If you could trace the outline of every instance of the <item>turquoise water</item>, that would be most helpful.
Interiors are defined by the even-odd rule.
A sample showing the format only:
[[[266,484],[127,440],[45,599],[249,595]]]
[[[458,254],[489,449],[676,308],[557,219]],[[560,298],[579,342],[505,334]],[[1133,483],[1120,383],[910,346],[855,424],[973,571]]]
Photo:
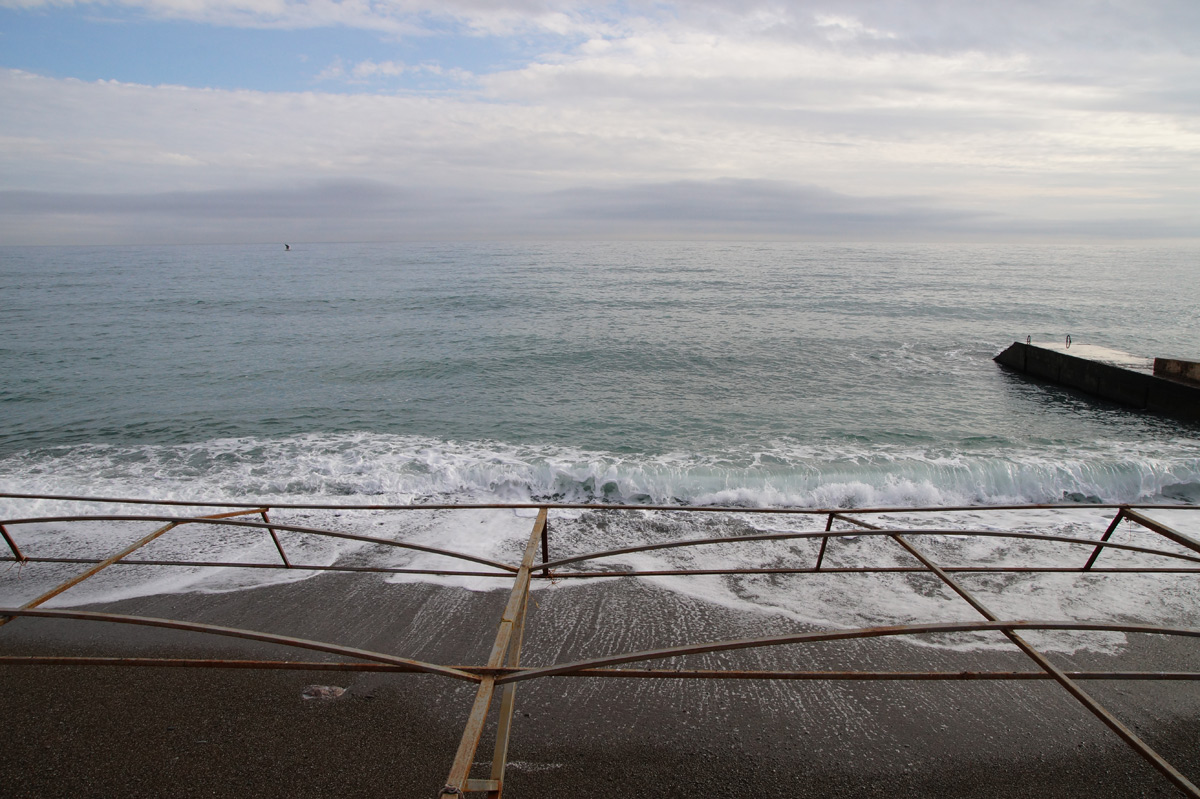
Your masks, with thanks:
[[[851,246],[780,243],[556,243],[552,244],[334,244],[247,246],[0,248],[0,361],[0,490],[168,497],[367,497],[385,502],[437,499],[543,499],[815,505],[955,504],[1088,499],[1200,501],[1200,428],[1087,399],[1004,372],[990,358],[1014,340],[1075,340],[1152,356],[1200,357],[1200,250],[1097,246]]]

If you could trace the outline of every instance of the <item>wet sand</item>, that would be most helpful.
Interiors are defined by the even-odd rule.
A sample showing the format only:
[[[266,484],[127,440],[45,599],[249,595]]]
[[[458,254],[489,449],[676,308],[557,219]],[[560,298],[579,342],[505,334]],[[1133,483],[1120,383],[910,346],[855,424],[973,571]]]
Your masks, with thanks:
[[[505,795],[513,797],[588,796],[859,797],[1114,797],[1179,795],[1175,788],[1055,684],[1048,682],[757,682],[551,678],[520,684]],[[9,666],[0,668],[0,700],[7,734],[0,756],[4,795],[15,797],[82,796],[435,796],[446,777],[474,692],[473,685],[422,674]],[[94,609],[187,619],[320,639],[445,663],[483,663],[508,591],[482,593],[424,585],[388,585],[374,577],[327,576],[294,584],[216,595],[186,594],[129,600]],[[788,620],[716,607],[629,579],[534,593],[522,662],[531,665],[679,643],[794,631]],[[317,654],[194,634],[69,621],[22,619],[0,629],[3,654],[323,659]],[[780,648],[692,658],[693,667],[900,669],[1030,669],[1022,655],[1008,652],[959,653],[888,640]],[[1200,685],[1158,682],[1086,683],[1085,687],[1193,781],[1200,781]],[[1200,669],[1195,642],[1143,642],[1114,657],[1094,654],[1052,658],[1064,668]],[[304,700],[301,691],[311,683],[346,687],[338,700]],[[479,747],[477,776],[484,776],[491,749],[490,732]]]

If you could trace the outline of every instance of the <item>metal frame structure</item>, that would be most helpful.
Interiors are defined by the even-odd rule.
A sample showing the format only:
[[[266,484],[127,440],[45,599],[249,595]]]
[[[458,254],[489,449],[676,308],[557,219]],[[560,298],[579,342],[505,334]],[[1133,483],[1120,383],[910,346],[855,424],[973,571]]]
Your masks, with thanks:
[[[1064,630],[1132,633],[1200,638],[1200,629],[1152,625],[1002,618],[963,586],[956,573],[1200,574],[1200,541],[1145,515],[1145,510],[1200,510],[1190,505],[1025,505],[973,507],[839,509],[759,508],[534,503],[437,505],[334,505],[300,504],[237,506],[230,504],[0,493],[0,498],[140,505],[161,508],[237,508],[203,515],[129,514],[15,518],[0,521],[0,534],[9,552],[0,562],[77,564],[89,568],[20,607],[0,608],[0,626],[18,619],[59,618],[149,626],[260,641],[348,658],[340,661],[296,661],[18,656],[0,654],[0,666],[57,665],[422,672],[476,684],[476,694],[440,799],[476,792],[498,799],[503,792],[517,683],[547,677],[654,679],[813,680],[1047,680],[1054,681],[1185,795],[1200,798],[1200,789],[1079,686],[1089,680],[1200,680],[1200,671],[1065,671],[1021,635],[1028,630]],[[192,566],[386,574],[407,573],[511,579],[511,587],[487,661],[481,665],[439,664],[312,640],[179,620],[41,607],[45,602],[118,562],[124,566]],[[757,574],[824,575],[898,572],[930,574],[977,612],[981,621],[915,624],[808,631],[765,637],[716,641],[615,654],[541,667],[521,667],[520,656],[532,582],[575,578]],[[1036,667],[1028,671],[812,671],[654,668],[643,665],[678,656],[828,641],[901,637],[965,631],[998,631]],[[278,523],[267,514],[279,510],[393,510],[534,509],[538,513],[518,565],[399,540]],[[590,511],[806,515],[826,518],[825,529],[672,540],[551,559],[549,511],[559,509]],[[789,567],[634,570],[580,568],[580,564],[641,551],[795,539],[820,540],[814,564]],[[930,512],[1055,509],[1116,511],[1100,538],[1037,534],[1020,530],[888,528],[858,517]],[[262,530],[269,535],[280,557],[275,563],[131,559],[140,548],[185,524]],[[931,536],[1002,537],[1060,543],[1088,550],[1088,557],[1077,566],[941,566],[918,541]],[[22,550],[12,532],[24,525],[96,522],[161,522],[159,529],[104,559],[31,556]],[[338,538],[446,556],[485,569],[419,569],[294,563],[277,535],[280,531]],[[896,543],[917,565],[830,567],[825,562],[829,541],[851,536],[876,536]],[[472,765],[491,710],[498,700],[499,710],[490,774],[472,778]],[[1171,549],[1117,543],[1111,540],[1121,521],[1133,523],[1176,546]],[[1125,551],[1154,556],[1162,566],[1101,567],[1096,562],[1105,551]]]

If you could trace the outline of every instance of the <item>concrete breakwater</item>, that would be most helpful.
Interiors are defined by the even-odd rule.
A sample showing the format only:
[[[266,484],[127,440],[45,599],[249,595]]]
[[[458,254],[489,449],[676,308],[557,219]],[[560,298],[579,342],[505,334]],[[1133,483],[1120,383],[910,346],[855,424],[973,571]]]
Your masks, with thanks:
[[[1015,342],[993,359],[999,364],[1037,378],[1127,406],[1200,422],[1200,363],[1176,359],[1160,358],[1150,359],[1095,345],[1058,345]]]

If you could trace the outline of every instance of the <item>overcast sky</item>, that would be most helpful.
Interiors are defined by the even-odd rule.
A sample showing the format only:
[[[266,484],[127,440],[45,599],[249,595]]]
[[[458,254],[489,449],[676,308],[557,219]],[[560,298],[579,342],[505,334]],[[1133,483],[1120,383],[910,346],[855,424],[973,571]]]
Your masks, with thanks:
[[[0,243],[116,243],[529,238],[811,238],[833,240],[1051,240],[1175,239],[1200,237],[1200,1],[998,0],[850,0],[780,3],[749,0],[595,3],[560,0],[0,0]]]

